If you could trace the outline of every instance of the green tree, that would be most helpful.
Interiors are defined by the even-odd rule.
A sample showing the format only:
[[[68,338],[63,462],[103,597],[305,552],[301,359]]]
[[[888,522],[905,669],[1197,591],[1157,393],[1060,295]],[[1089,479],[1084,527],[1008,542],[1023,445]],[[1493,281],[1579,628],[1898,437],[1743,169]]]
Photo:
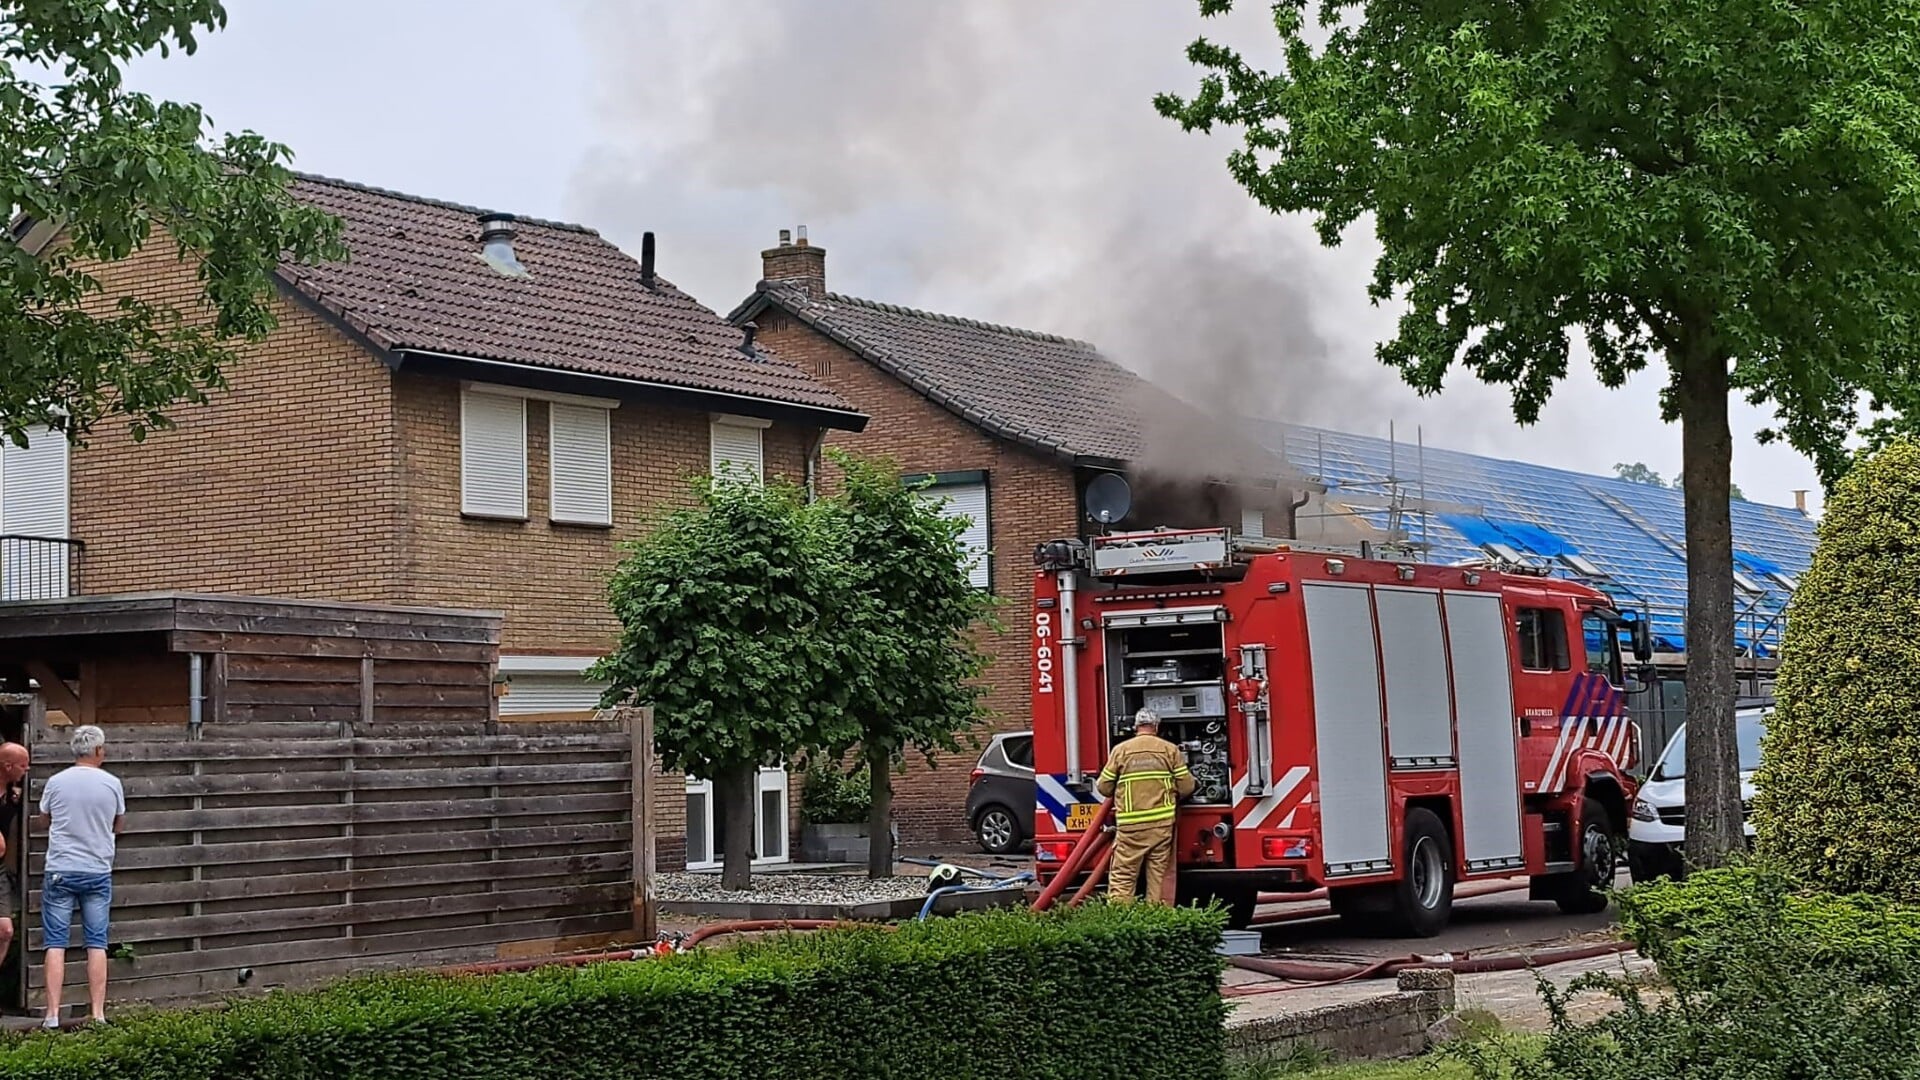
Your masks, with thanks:
[[[589,677],[610,683],[603,702],[641,701],[656,708],[655,741],[663,766],[712,780],[725,815],[722,887],[737,890],[750,887],[756,771],[844,737],[847,688],[840,646],[846,635],[832,631],[835,613],[844,607],[849,575],[830,536],[828,515],[792,484],[703,479],[696,480],[697,506],[676,511],[631,545],[609,581],[609,599],[622,628],[614,651],[594,665]]]
[[[974,637],[993,609],[990,595],[969,582],[969,555],[959,538],[966,524],[942,513],[937,503],[923,496],[924,484],[909,486],[891,460],[857,458],[838,451],[828,451],[843,475],[843,490],[828,504],[836,515],[852,578],[850,597],[837,627],[853,669],[848,710],[871,783],[869,819],[870,877],[892,875],[892,776],[912,752],[933,764],[936,752],[959,750],[961,736],[984,718],[983,687],[976,681],[989,659]]]
[[[28,425],[50,424],[78,441],[104,416],[125,416],[135,438],[168,423],[167,408],[220,387],[234,341],[259,338],[272,328],[273,274],[278,261],[341,258],[338,221],[290,199],[287,149],[248,132],[203,143],[209,122],[197,106],[154,100],[122,86],[122,68],[148,52],[194,51],[198,31],[224,26],[226,14],[218,0],[145,0],[136,4],[95,0],[18,0],[0,8],[0,205],[18,213],[14,227],[0,234],[0,434],[20,442]],[[87,313],[78,306],[102,289],[86,264],[124,259],[160,230],[198,273],[199,293],[181,307],[160,299],[123,300],[109,313]],[[59,242],[44,243],[55,227]]]
[[[1920,336],[1920,228],[1920,1],[1863,5],[1835,0],[1567,0],[1554,4],[1421,4],[1322,0],[1311,28],[1305,0],[1274,3],[1280,67],[1258,68],[1232,48],[1202,38],[1187,53],[1205,73],[1193,98],[1160,95],[1157,108],[1189,129],[1234,128],[1245,136],[1228,169],[1259,203],[1276,212],[1312,212],[1321,241],[1332,246],[1366,214],[1381,246],[1369,292],[1376,302],[1404,301],[1397,334],[1378,353],[1420,392],[1438,392],[1453,366],[1511,389],[1516,419],[1531,424],[1566,370],[1578,338],[1604,385],[1615,388],[1654,359],[1665,360],[1662,418],[1681,423],[1688,578],[1688,857],[1712,866],[1743,845],[1735,747],[1729,395],[1774,407],[1779,435],[1812,457],[1829,483],[1843,469],[1859,393],[1894,399]],[[1198,0],[1203,14],[1226,13],[1233,0]]]
[[[1920,667],[1920,637],[1914,633],[1914,614],[1920,607],[1920,444],[1897,440],[1853,467],[1828,498],[1812,563],[1792,598],[1776,688],[1777,703],[1764,740],[1753,815],[1759,852],[1778,867],[1837,893],[1872,892],[1910,903],[1920,902],[1920,801],[1920,690],[1912,676]]]
[[[1662,477],[1643,463],[1616,463],[1613,468],[1618,478],[1629,482],[1658,487],[1666,487],[1666,482]]]

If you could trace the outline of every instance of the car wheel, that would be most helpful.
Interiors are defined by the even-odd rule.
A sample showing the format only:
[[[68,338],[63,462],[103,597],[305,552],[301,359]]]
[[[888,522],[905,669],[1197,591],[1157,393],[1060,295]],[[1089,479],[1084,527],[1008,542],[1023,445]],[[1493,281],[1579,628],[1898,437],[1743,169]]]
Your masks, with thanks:
[[[1006,855],[1016,850],[1022,839],[1020,827],[1012,811],[998,803],[984,807],[975,820],[975,831],[978,844],[985,853],[996,855]]]
[[[1605,910],[1609,902],[1607,891],[1612,887],[1618,864],[1618,854],[1611,823],[1604,805],[1590,796],[1583,801],[1579,842],[1579,863],[1573,872],[1556,876],[1554,901],[1567,914],[1594,914]]]

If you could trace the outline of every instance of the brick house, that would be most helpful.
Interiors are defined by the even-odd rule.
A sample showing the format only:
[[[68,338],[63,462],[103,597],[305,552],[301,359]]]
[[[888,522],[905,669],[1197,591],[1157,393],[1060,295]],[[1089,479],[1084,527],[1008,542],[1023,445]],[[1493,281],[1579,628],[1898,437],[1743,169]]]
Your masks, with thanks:
[[[261,343],[244,345],[208,404],[176,410],[177,426],[136,443],[118,431],[96,433],[82,449],[45,430],[0,457],[0,599],[173,590],[477,608],[503,612],[500,671],[510,681],[497,704],[502,720],[592,712],[600,692],[581,673],[616,637],[603,586],[621,545],[661,512],[690,498],[687,480],[723,461],[808,483],[826,430],[859,431],[866,418],[820,382],[750,342],[726,321],[653,272],[651,235],[639,263],[586,227],[510,217],[328,179],[300,177],[293,194],[345,221],[348,261],[279,270],[278,328]],[[105,311],[122,294],[193,304],[195,274],[161,237],[130,259],[92,269],[105,287],[94,306]],[[718,829],[710,790],[696,783],[663,796],[656,814],[663,865],[714,860]],[[763,777],[762,852],[786,858],[792,796],[783,771]],[[28,224],[15,233],[30,251],[58,241],[57,232]]]
[[[1284,481],[1278,458],[1101,355],[1089,342],[835,294],[826,289],[825,250],[782,230],[779,245],[762,253],[764,274],[755,291],[728,316],[737,324],[754,323],[760,340],[873,418],[864,429],[833,431],[828,444],[890,457],[909,475],[934,477],[929,493],[973,524],[965,539],[988,556],[976,572],[976,583],[1001,597],[1003,631],[992,640],[987,699],[993,730],[1018,730],[1030,724],[1024,616],[1032,602],[1032,552],[1044,540],[1086,535],[1097,527],[1081,512],[1086,485],[1104,472],[1129,476],[1135,506],[1122,528],[1229,526],[1245,535],[1291,537],[1298,481]],[[967,835],[964,806],[973,754],[961,753],[929,770],[916,764],[897,783],[895,807],[901,839],[909,842],[950,841]],[[1140,467],[1163,445],[1179,440],[1182,451],[1207,463],[1179,476]]]

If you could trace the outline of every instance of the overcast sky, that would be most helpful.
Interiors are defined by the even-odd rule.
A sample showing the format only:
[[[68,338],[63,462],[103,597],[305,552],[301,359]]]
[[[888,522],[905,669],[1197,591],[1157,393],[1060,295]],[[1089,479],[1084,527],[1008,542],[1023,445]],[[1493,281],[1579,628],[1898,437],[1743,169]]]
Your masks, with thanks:
[[[1229,141],[1184,134],[1152,112],[1151,95],[1194,85],[1182,50],[1203,28],[1190,0],[701,0],[559,0],[548,5],[471,0],[226,0],[231,22],[193,57],[144,60],[131,75],[140,90],[203,104],[221,130],[253,129],[294,148],[299,169],[495,209],[582,222],[635,253],[644,230],[657,233],[661,273],[723,313],[749,292],[778,229],[804,224],[828,254],[829,287],[840,292],[1089,339],[1120,360],[1205,402],[1232,403],[1279,419],[1371,434],[1424,432],[1426,443],[1608,474],[1615,462],[1643,462],[1669,478],[1679,470],[1679,431],[1657,420],[1658,372],[1607,392],[1583,369],[1564,383],[1535,427],[1514,425],[1505,393],[1459,374],[1438,398],[1420,399],[1372,356],[1396,314],[1370,306],[1364,291],[1375,248],[1363,228],[1334,250],[1319,247],[1306,221],[1264,213],[1224,173]],[[1752,441],[1767,416],[1736,401],[1734,479],[1755,500],[1791,506],[1793,489],[1818,489],[1810,464],[1789,449]],[[1204,28],[1256,48],[1272,36],[1261,24],[1265,4],[1247,3],[1231,25]]]

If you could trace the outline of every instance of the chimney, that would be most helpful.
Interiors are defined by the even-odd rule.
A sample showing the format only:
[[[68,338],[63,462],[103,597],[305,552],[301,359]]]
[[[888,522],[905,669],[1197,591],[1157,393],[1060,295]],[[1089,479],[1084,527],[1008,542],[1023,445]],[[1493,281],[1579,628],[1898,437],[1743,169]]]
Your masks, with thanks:
[[[1806,505],[1808,490],[1804,489],[1798,489],[1793,492],[1796,510],[1804,516],[1807,512],[1807,505]]]
[[[779,230],[779,246],[762,251],[763,280],[793,283],[803,288],[811,298],[820,299],[826,295],[825,274],[825,250],[808,244],[805,226],[798,226],[796,239],[785,229]]]

